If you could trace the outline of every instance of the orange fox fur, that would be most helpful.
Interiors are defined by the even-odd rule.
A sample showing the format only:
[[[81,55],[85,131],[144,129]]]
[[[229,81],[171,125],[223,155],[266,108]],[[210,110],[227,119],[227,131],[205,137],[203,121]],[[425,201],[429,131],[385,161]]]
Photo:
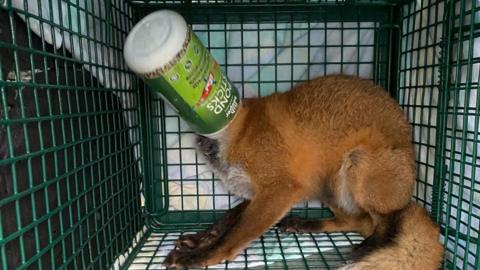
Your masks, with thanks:
[[[397,226],[398,233],[391,241],[389,245],[377,249],[359,260],[341,268],[338,270],[356,270],[379,269],[440,269],[443,252],[443,246],[438,242],[439,230],[429,217],[425,210],[417,204],[412,202],[400,211],[396,217],[396,223],[390,225]]]
[[[357,249],[364,255],[349,267],[353,269],[370,269],[359,265],[381,265],[385,267],[376,269],[396,269],[402,262],[389,264],[380,261],[395,256],[393,246],[403,249],[405,253],[416,252],[414,261],[407,265],[423,266],[415,269],[438,269],[443,250],[438,243],[438,230],[421,208],[410,202],[415,180],[415,167],[410,127],[398,105],[384,90],[369,81],[348,76],[325,76],[299,85],[285,93],[278,93],[265,97],[244,100],[235,118],[218,139],[199,138],[199,148],[232,193],[245,197],[246,202],[231,211],[224,220],[202,234],[180,238],[176,249],[167,256],[164,264],[175,268],[212,265],[232,259],[252,241],[281,219],[295,203],[305,199],[319,199],[334,212],[335,218],[319,220],[305,220],[293,217],[285,218],[279,225],[282,230],[289,232],[318,232],[357,231],[367,239]],[[420,235],[409,228],[415,228],[422,223],[424,232]],[[424,250],[422,243],[432,245],[433,251]],[[423,256],[433,256],[427,260],[422,260]]]

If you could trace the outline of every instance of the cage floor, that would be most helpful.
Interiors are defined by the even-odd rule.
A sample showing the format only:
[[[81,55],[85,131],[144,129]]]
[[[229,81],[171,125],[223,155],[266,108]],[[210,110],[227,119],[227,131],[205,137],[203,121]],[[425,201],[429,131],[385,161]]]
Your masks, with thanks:
[[[335,269],[345,263],[351,250],[352,245],[361,242],[362,237],[357,234],[351,233],[343,233],[287,234],[283,233],[274,228],[265,233],[261,238],[257,240],[245,250],[233,261],[208,267],[208,269]],[[162,263],[169,251],[173,249],[175,240],[183,233],[187,234],[192,232],[157,232],[151,234],[136,255],[128,269],[165,269]]]

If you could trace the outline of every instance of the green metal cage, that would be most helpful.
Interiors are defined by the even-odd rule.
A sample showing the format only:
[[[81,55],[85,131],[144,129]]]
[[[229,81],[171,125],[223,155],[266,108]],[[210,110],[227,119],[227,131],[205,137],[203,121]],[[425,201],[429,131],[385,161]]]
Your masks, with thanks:
[[[162,0],[0,0],[0,269],[162,269],[161,263],[179,235],[204,229],[239,200],[226,191],[195,150],[193,133],[174,111],[127,69],[122,56],[123,42],[135,22],[154,10],[166,8],[180,12],[244,96],[262,96],[287,89],[299,82],[330,73],[346,73],[368,78],[381,85],[398,101],[412,125],[418,172],[414,199],[426,207],[441,227],[441,241],[445,248],[444,269],[480,269],[480,1],[474,0]],[[334,269],[345,262],[352,245],[363,240],[358,234],[350,233],[285,235],[273,227],[235,260],[211,269]],[[306,217],[327,217],[332,213],[320,203],[312,201],[297,204],[291,212]]]

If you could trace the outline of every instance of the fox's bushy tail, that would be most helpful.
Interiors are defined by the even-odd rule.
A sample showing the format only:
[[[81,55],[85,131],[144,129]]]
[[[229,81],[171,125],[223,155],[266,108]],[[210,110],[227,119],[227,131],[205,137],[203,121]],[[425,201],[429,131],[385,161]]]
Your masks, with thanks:
[[[444,251],[443,247],[439,242],[439,228],[431,219],[425,209],[415,202],[411,202],[404,208],[396,212],[393,217],[389,219],[390,223],[384,226],[390,226],[389,230],[393,232],[386,236],[389,239],[383,239],[378,246],[360,246],[358,251],[361,255],[348,264],[340,268],[342,270],[364,270],[371,269],[386,270],[417,269],[421,270],[440,269]]]

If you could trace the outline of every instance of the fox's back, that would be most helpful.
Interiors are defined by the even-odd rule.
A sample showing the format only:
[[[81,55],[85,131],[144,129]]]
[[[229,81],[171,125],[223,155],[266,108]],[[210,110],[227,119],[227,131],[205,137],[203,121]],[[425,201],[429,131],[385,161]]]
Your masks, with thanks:
[[[284,93],[279,93],[266,97],[246,100],[245,104],[249,109],[246,129],[252,131],[243,133],[247,144],[238,149],[251,148],[254,156],[265,147],[270,147],[260,152],[270,152],[274,149],[286,149],[287,153],[275,155],[286,157],[282,161],[288,163],[291,171],[302,172],[297,178],[309,178],[319,176],[328,176],[337,172],[345,154],[359,146],[366,146],[373,150],[382,148],[389,149],[401,149],[413,154],[413,150],[410,140],[411,132],[410,127],[401,109],[395,101],[380,87],[367,80],[349,76],[332,76],[320,77],[299,85]],[[260,137],[271,138],[282,138],[276,142],[270,140],[266,145],[261,139],[258,146],[251,143]]]
[[[327,76],[318,78],[300,85],[285,93],[280,95],[279,103],[283,103],[284,105],[274,105],[281,110],[285,106],[285,110],[296,126],[296,130],[310,131],[320,135],[324,139],[333,140],[341,140],[360,132],[380,133],[391,145],[410,145],[410,127],[402,111],[396,102],[380,87],[367,80],[349,76]],[[285,118],[279,112],[275,117]]]

